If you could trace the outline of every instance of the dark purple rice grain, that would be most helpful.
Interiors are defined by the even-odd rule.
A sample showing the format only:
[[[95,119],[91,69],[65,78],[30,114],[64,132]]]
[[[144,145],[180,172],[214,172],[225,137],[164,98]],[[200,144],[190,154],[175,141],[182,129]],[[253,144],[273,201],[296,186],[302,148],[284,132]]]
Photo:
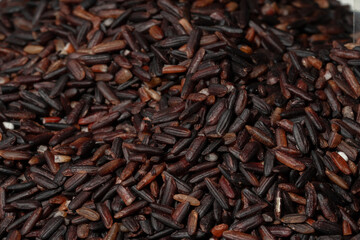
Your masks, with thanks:
[[[63,219],[60,215],[59,217],[52,218],[51,220],[47,222],[45,226],[41,229],[39,237],[42,239],[46,239],[50,238],[50,236],[59,228],[63,221]]]
[[[205,180],[206,185],[210,192],[213,196],[216,201],[220,204],[223,209],[228,210],[229,208],[229,206],[225,197],[216,187],[210,178],[205,178],[204,182]]]
[[[84,202],[91,196],[91,192],[82,191],[70,202],[68,208],[72,210],[76,210],[77,208],[81,207]]]
[[[12,223],[10,224],[6,227],[6,231],[9,231],[17,227],[26,221],[32,214],[32,212],[30,212],[26,214],[19,218],[14,221],[10,222]]]
[[[173,229],[182,229],[183,227],[183,225],[178,223],[173,220],[172,220],[170,216],[169,217],[161,214],[155,213],[154,212],[150,215],[155,218],[165,225]]]

